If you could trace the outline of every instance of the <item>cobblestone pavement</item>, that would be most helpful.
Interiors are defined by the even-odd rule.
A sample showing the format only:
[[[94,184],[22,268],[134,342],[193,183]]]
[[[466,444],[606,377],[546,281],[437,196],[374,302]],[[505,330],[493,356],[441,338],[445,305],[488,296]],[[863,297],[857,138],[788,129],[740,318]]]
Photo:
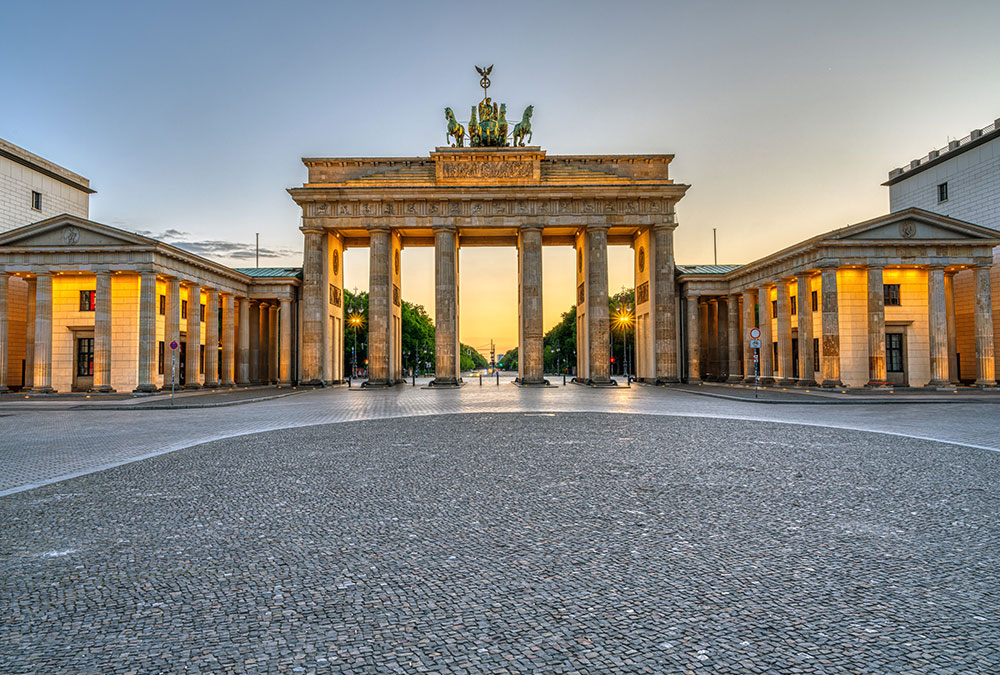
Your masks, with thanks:
[[[6,672],[524,672],[997,672],[1000,667],[1000,525],[995,518],[1000,490],[1000,453],[895,436],[744,420],[623,414],[531,413],[400,418],[288,429],[213,442],[0,498],[0,608],[0,671]],[[376,403],[383,414],[422,410],[402,391],[374,396],[343,391],[274,401],[285,411]],[[664,395],[668,406],[704,405],[704,397]],[[67,413],[70,420],[108,424],[103,414]],[[621,407],[635,406],[634,395],[660,401],[655,389],[619,398]],[[146,424],[146,414],[113,413],[114,420]],[[537,392],[530,400],[557,405],[559,392]],[[469,401],[467,392],[436,392],[444,400]],[[590,390],[574,389],[574,400],[589,401]]]
[[[86,409],[65,409],[56,401],[51,409],[21,408],[19,402],[0,403],[0,496],[22,490],[208,441],[257,432],[345,421],[454,413],[512,412],[606,412],[757,420],[878,431],[1000,450],[1000,395],[996,403],[885,405],[767,405],[695,395],[678,389],[641,386],[594,389],[574,385],[522,390],[504,379],[500,385],[474,381],[461,389],[437,391],[408,386],[372,391],[340,387],[306,392],[232,407],[171,410],[103,410],[98,403]]]

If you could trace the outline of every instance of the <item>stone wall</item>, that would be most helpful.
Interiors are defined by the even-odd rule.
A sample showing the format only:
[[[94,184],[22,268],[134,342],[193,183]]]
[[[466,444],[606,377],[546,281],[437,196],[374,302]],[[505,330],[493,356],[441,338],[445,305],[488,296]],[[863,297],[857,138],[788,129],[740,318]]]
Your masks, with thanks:
[[[89,219],[89,195],[70,186],[5,157],[0,157],[0,232],[2,232],[64,213]],[[32,190],[42,194],[42,210],[36,210],[32,206]]]

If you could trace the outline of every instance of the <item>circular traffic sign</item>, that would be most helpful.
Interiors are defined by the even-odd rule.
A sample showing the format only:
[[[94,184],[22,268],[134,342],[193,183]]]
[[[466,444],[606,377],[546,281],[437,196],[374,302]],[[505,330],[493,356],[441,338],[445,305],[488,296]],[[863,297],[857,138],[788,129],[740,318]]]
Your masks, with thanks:
[[[177,349],[179,345],[178,345],[177,341],[171,341],[169,345],[172,350],[176,350]]]
[[[755,327],[750,330],[750,337],[753,339],[759,339],[761,335],[761,331],[757,328]]]

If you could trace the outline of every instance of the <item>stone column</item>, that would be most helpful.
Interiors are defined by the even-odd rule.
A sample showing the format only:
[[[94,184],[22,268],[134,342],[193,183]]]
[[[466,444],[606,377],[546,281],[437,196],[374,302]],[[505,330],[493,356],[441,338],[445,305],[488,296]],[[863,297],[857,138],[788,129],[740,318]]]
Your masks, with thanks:
[[[250,340],[251,336],[250,303],[249,298],[239,298],[238,340],[236,350],[236,378],[235,385],[240,386],[246,386],[250,384]]]
[[[171,373],[174,367],[179,368],[180,318],[180,281],[177,277],[167,278],[166,285],[165,314],[164,325],[164,375],[162,388],[168,391],[171,387],[172,376],[175,383],[179,385],[179,373]],[[170,345],[173,341],[178,343],[178,350],[171,351]]]
[[[260,311],[259,322],[259,343],[258,380],[260,384],[265,384],[269,383],[269,366],[270,356],[269,352],[270,342],[270,326],[269,321],[270,303],[266,302],[261,302],[259,306]]]
[[[754,350],[750,345],[750,330],[756,326],[755,310],[757,299],[757,291],[754,289],[748,289],[743,291],[743,324],[741,336],[743,347],[744,371],[744,382],[753,383],[755,378],[755,363],[753,359]]]
[[[107,271],[97,271],[96,278],[94,328],[94,369],[92,391],[101,392],[112,392],[111,383],[112,314],[112,290],[111,273]]]
[[[959,366],[957,350],[957,323],[956,318],[954,288],[953,284],[955,272],[945,272],[945,285],[946,307],[948,338],[948,349],[950,382],[953,384],[959,384]]]
[[[797,302],[798,324],[799,358],[799,385],[812,386],[816,384],[814,379],[815,365],[813,357],[813,324],[810,275],[804,274],[797,276]]]
[[[822,379],[819,386],[832,388],[843,386],[840,377],[840,354],[837,273],[837,267],[829,267],[821,270],[821,294],[822,334],[820,342],[821,348],[821,373]]]
[[[304,235],[303,281],[301,298],[302,308],[301,332],[302,340],[301,365],[301,379],[303,385],[320,385],[323,381],[323,363],[324,326],[328,316],[326,312],[327,302],[324,275],[325,260],[323,241],[326,234],[319,230],[305,230]]]
[[[698,302],[699,326],[699,378],[709,379],[712,373],[711,354],[711,348],[712,334],[710,331],[710,322],[709,318],[710,308],[710,304],[708,298],[700,297]]]
[[[54,391],[51,385],[52,365],[52,341],[53,277],[51,273],[38,273],[37,279],[35,313],[34,368],[34,375],[32,391],[38,393],[49,393]]]
[[[653,226],[652,231],[654,259],[652,273],[653,281],[654,335],[655,365],[656,384],[679,382],[677,364],[677,341],[675,321],[676,294],[674,272],[673,230],[675,226],[672,222]]]
[[[211,288],[206,290],[205,340],[205,386],[213,388],[219,386],[219,365],[218,361],[219,353],[219,319],[218,315],[219,309],[219,301],[218,290]]]
[[[707,320],[706,333],[704,337],[704,342],[707,348],[707,362],[706,375],[709,380],[719,380],[721,375],[719,352],[720,337],[719,332],[719,316],[720,310],[718,298],[710,297],[707,301]]]
[[[727,308],[728,364],[728,382],[737,382],[741,380],[740,371],[741,347],[740,328],[739,294],[728,295]]]
[[[699,296],[688,295],[686,299],[687,357],[688,366],[687,370],[688,374],[687,383],[697,383],[701,382],[700,371],[700,323]]]
[[[10,275],[4,272],[0,272],[0,393],[8,391],[7,380],[7,375],[9,344],[8,317],[8,288]]]
[[[773,342],[771,326],[771,312],[770,289],[766,286],[760,286],[758,290],[758,327],[761,333],[761,344],[759,365],[760,371],[760,383],[765,384],[774,383],[773,368]]]
[[[928,269],[929,333],[931,379],[928,386],[941,387],[949,385],[948,365],[947,316],[944,277],[944,269],[940,267]]]
[[[139,344],[137,386],[134,391],[140,393],[149,393],[156,390],[155,382],[157,365],[158,347],[156,336],[157,318],[158,312],[156,276],[155,272],[141,272],[140,277],[139,322]]]
[[[884,303],[883,270],[879,267],[870,267],[867,271],[867,316],[869,379],[868,386],[879,386],[884,384],[887,377],[886,362],[885,312]]]
[[[520,228],[518,254],[520,293],[520,343],[518,359],[519,382],[522,386],[545,385],[544,375],[542,296],[542,247],[541,228],[537,226],[528,226]]]
[[[260,378],[260,305],[259,301],[253,300],[248,300],[248,366],[248,379],[249,383],[254,385],[259,384]]]
[[[37,281],[33,276],[25,280],[27,284],[27,316],[25,342],[25,361],[23,390],[29,390],[33,387],[34,369],[34,341],[36,296],[37,288]]]
[[[587,326],[589,337],[589,354],[590,384],[607,385],[612,383],[610,376],[610,341],[607,250],[607,235],[608,225],[588,225],[586,232],[586,239],[588,248],[587,273]]]
[[[977,370],[976,386],[992,387],[996,385],[992,303],[990,276],[990,266],[979,266],[974,269],[974,299],[975,313],[974,318]]]
[[[392,312],[392,250],[390,229],[370,229],[369,298],[368,315],[369,342],[368,355],[369,361],[367,387],[387,387],[393,384],[390,371],[391,330]]]
[[[291,386],[292,344],[293,302],[288,299],[281,299],[279,320],[280,324],[280,354],[278,380],[279,386],[286,387]]]
[[[188,304],[186,336],[186,368],[185,389],[196,389],[201,388],[200,363],[201,332],[200,305],[201,286],[197,284],[193,284],[188,287]]]
[[[278,305],[273,302],[269,308],[269,319],[268,326],[269,342],[268,353],[269,357],[268,368],[268,379],[270,383],[277,383],[278,379],[279,350],[278,319]]]
[[[459,366],[458,307],[458,246],[457,231],[454,226],[435,228],[435,356],[436,360],[435,377],[430,386],[456,386],[460,384]]]
[[[793,382],[791,315],[789,284],[787,280],[783,279],[776,282],[777,302],[777,326],[778,360],[777,379],[783,383],[788,384]]]
[[[232,387],[236,385],[235,379],[236,369],[236,330],[235,299],[232,294],[227,293],[223,296],[222,337],[222,361],[221,386],[226,387]]]

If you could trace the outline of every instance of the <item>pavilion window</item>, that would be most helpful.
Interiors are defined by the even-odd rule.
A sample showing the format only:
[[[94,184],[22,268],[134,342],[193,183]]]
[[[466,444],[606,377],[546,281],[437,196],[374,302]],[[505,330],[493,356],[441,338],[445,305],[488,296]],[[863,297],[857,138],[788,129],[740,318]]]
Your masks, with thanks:
[[[813,338],[812,351],[813,349],[813,366],[815,370],[819,370],[819,366],[820,362],[819,357],[819,338]]]
[[[883,284],[884,298],[884,306],[901,306],[900,295],[900,284]]]
[[[163,375],[164,373],[164,355],[165,345],[164,341],[159,341],[158,346],[158,374]]]
[[[188,309],[188,300],[181,300],[181,318],[186,320]]]
[[[772,346],[772,361],[774,373],[779,371],[778,363],[779,365],[778,350],[778,343],[773,341]]]
[[[158,312],[161,316],[165,315],[166,300],[166,296],[161,294],[159,297],[159,301]]]
[[[790,315],[795,316],[797,313],[797,296],[790,296]]]
[[[82,290],[80,293],[80,311],[95,311],[95,298],[96,292],[92,290]]]
[[[32,194],[31,204],[32,202],[32,209],[40,211],[42,210],[42,197],[41,193],[36,191],[32,191],[31,196]]]
[[[811,310],[814,312],[818,311],[818,292],[814,290],[811,293]]]
[[[777,300],[772,300],[771,302],[772,306],[771,310],[771,318],[773,318],[777,317],[778,310],[777,309]]]
[[[94,337],[77,338],[77,376],[93,376],[94,372]]]
[[[886,333],[886,366],[887,372],[899,373],[903,372],[903,335],[900,333]]]
[[[199,345],[200,349],[199,356],[199,373],[204,375],[205,371],[205,345]],[[204,305],[201,306],[204,307]]]
[[[948,201],[948,184],[949,183],[945,182],[937,185],[937,195],[939,203],[943,202]]]
[[[200,322],[205,322],[206,310],[206,305],[203,303],[201,303],[199,309],[199,316]]]

